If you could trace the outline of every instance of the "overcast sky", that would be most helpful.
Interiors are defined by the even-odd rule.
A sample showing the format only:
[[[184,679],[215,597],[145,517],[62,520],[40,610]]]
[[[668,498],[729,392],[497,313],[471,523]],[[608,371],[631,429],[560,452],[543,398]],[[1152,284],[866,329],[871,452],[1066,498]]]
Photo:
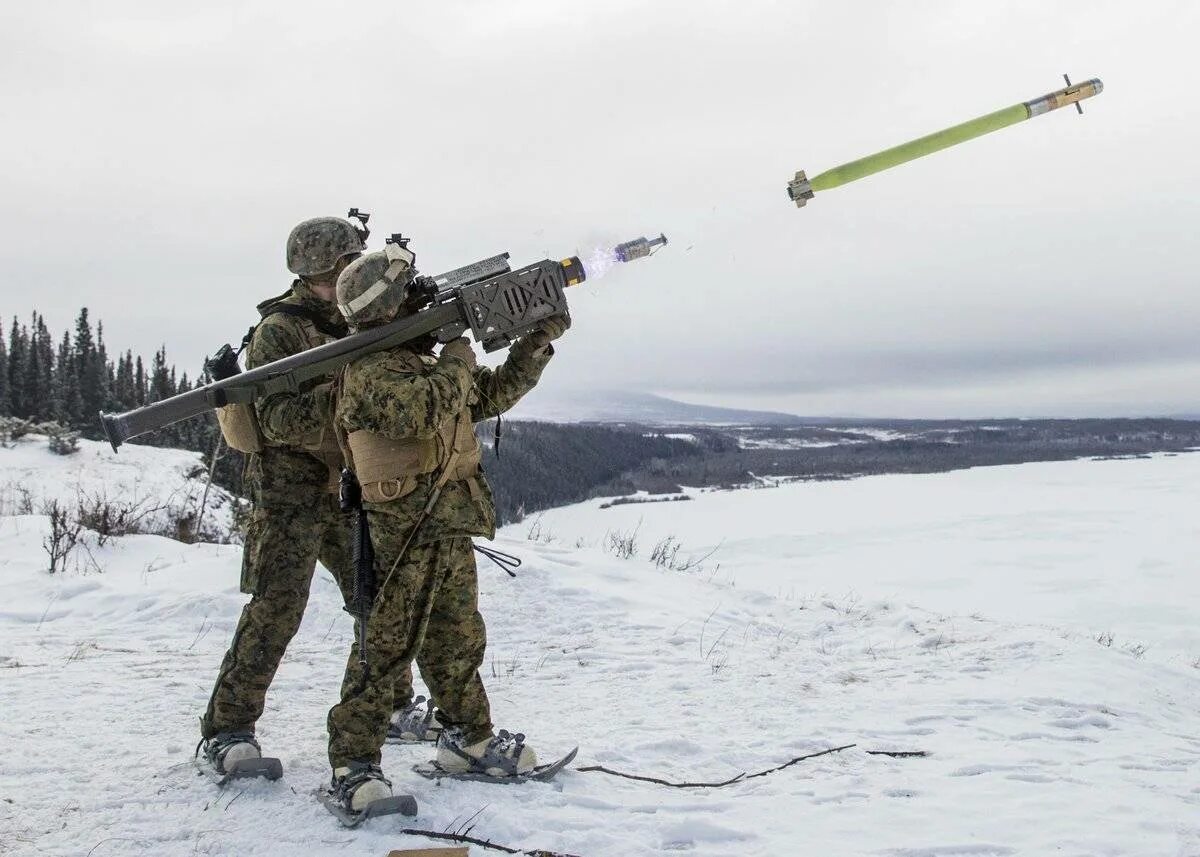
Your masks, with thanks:
[[[1072,415],[1200,412],[1200,241],[1200,115],[1196,50],[1200,5],[1192,2],[621,2],[208,2],[54,2],[5,4],[0,13],[0,233],[4,272],[0,317],[40,309],[59,332],[85,303],[104,323],[108,344],[149,354],[162,342],[181,369],[246,331],[256,302],[288,287],[283,243],[294,222],[358,206],[373,213],[374,247],[392,230],[412,235],[420,269],[432,274],[507,249],[518,264],[662,230],[671,246],[572,294],[574,324],[540,394],[599,388],[661,392],[694,401],[816,414],[909,416]],[[1062,73],[1103,79],[1107,89],[1084,110],[1057,112],[819,196],[798,211],[783,190],[796,169],[815,173],[860,156],[1060,87]]]

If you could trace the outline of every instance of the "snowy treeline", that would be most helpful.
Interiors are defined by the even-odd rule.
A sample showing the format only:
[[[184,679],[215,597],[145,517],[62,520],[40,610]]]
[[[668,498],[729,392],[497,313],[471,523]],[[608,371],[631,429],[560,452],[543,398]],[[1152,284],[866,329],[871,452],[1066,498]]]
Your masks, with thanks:
[[[0,416],[40,422],[52,421],[92,439],[103,438],[97,415],[101,410],[120,412],[167,398],[207,382],[203,374],[194,381],[167,361],[165,345],[148,362],[128,349],[111,357],[105,342],[102,321],[93,325],[87,307],[80,310],[73,329],[56,336],[48,327],[43,316],[35,310],[27,324],[14,317],[5,337],[0,323]],[[179,423],[138,439],[137,443],[211,453],[218,433],[215,418],[207,417]],[[241,469],[240,455],[227,452],[218,467],[217,482],[233,488]]]

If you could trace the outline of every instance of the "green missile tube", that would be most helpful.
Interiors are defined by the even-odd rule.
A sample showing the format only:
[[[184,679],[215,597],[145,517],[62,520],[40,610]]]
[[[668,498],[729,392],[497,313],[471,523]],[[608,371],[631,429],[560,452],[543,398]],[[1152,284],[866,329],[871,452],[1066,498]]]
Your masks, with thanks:
[[[1001,129],[1065,106],[1073,104],[1082,112],[1079,102],[1103,92],[1103,84],[1098,78],[1072,85],[1032,100],[1020,103],[833,168],[809,179],[802,169],[787,186],[789,198],[802,208],[817,192],[831,189]]]

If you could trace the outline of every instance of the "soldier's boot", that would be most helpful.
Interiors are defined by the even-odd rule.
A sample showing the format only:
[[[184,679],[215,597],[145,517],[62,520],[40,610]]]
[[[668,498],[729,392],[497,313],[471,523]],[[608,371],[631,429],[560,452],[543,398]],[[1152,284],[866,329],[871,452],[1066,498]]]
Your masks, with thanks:
[[[531,772],[538,764],[534,751],[524,743],[525,736],[519,733],[513,734],[503,730],[478,742],[468,744],[460,730],[455,727],[443,730],[438,742],[438,748],[435,764],[444,771],[453,774],[479,774],[495,778],[517,777]]]
[[[434,718],[434,707],[431,701],[425,707],[426,697],[418,696],[408,705],[395,711],[390,719],[386,742],[395,744],[404,743],[436,742],[442,731],[442,726]]]
[[[237,763],[247,760],[262,758],[261,749],[253,734],[249,732],[222,732],[200,742],[205,759],[215,772],[223,775],[229,773]]]
[[[379,765],[362,762],[353,762],[348,766],[336,768],[333,773],[329,792],[343,810],[352,813],[362,813],[375,801],[392,797],[391,781],[385,778]]]

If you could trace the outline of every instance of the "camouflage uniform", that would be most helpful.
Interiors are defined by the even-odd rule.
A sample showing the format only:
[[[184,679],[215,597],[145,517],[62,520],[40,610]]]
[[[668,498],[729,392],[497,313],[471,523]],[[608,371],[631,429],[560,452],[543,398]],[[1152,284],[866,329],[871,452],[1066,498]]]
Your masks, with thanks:
[[[265,695],[287,646],[300,625],[317,559],[331,571],[346,598],[352,593],[353,570],[347,522],[338,507],[336,492],[342,457],[331,427],[330,382],[306,384],[299,393],[278,393],[256,403],[255,408],[265,443],[261,453],[249,455],[244,478],[255,509],[247,531],[240,589],[253,597],[244,607],[230,647],[223,660],[202,725],[202,737],[209,738],[220,732],[252,732],[264,709]],[[346,325],[334,304],[317,298],[308,286],[297,279],[283,304],[301,307],[320,319],[322,329],[306,318],[271,311],[273,303],[259,306],[266,314],[248,346],[247,364],[251,369],[320,345],[346,334]],[[394,695],[400,708],[412,700],[411,670],[396,669]],[[385,729],[390,711],[380,716]]]
[[[471,368],[463,359],[444,355],[439,361],[403,347],[363,357],[345,368],[336,407],[336,425],[347,432],[371,525],[379,590],[368,626],[369,667],[365,671],[351,653],[339,703],[328,713],[329,757],[335,770],[353,761],[378,763],[393,702],[393,685],[414,656],[438,704],[438,719],[444,727],[457,727],[472,741],[491,735],[490,706],[478,672],[486,642],[485,624],[478,610],[476,570],[470,537],[494,537],[495,513],[491,492],[480,470],[473,423],[506,411],[536,384],[554,348],[539,348],[526,339],[513,346],[505,363],[497,369]],[[355,433],[369,434],[402,450],[437,448],[437,462],[425,472],[384,483],[371,483],[354,443]],[[439,481],[445,483],[427,517],[422,514]],[[465,456],[450,456],[450,450],[466,450]],[[413,541],[397,565],[404,544]]]

